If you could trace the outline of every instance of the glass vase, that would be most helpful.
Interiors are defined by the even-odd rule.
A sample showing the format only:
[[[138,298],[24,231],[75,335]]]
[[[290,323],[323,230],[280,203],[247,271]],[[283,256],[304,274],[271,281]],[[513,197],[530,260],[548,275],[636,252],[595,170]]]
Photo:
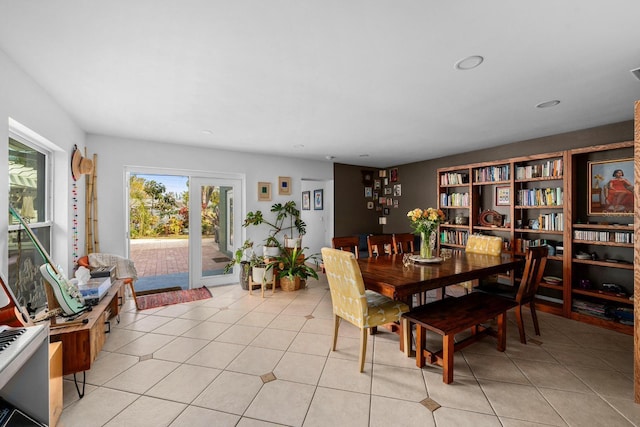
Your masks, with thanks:
[[[432,236],[433,232],[429,231],[430,232],[421,232],[420,251],[420,257],[426,259],[433,258],[433,253]]]

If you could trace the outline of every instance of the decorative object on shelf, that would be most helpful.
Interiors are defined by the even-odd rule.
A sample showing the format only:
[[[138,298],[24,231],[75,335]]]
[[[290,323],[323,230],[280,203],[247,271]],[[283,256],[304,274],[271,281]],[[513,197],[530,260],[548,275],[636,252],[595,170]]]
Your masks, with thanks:
[[[318,190],[314,190],[314,210],[323,210],[323,190],[321,189],[316,189]]]
[[[633,215],[634,209],[634,166],[633,159],[622,159],[618,160],[598,161],[588,162],[590,181],[588,189],[588,215]],[[607,177],[611,178],[605,182]]]
[[[502,226],[503,216],[497,212],[493,210],[486,210],[480,214],[478,219],[479,223],[483,226],[490,227],[498,227]]]
[[[456,215],[454,219],[454,223],[457,225],[468,225],[469,221],[469,217],[462,214],[456,214]]]
[[[302,193],[302,210],[310,210],[310,191],[305,191],[303,192]]]
[[[291,195],[291,177],[280,177],[278,178],[279,190],[279,195]]]
[[[509,206],[511,202],[510,201],[510,187],[508,186],[498,186],[500,187],[496,187],[496,195],[495,202],[496,206]]]
[[[271,183],[267,182],[258,182],[258,201],[271,201]]]
[[[421,237],[420,252],[420,258],[433,258],[433,248],[435,247],[436,231],[440,223],[445,220],[445,216],[442,210],[433,208],[428,208],[424,210],[417,208],[408,212],[407,215],[410,219],[410,224],[415,234],[419,233]]]

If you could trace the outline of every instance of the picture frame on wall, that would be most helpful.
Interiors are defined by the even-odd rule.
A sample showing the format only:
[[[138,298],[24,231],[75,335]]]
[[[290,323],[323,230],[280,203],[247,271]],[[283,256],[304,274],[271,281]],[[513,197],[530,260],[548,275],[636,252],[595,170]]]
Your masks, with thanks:
[[[383,207],[383,215],[390,215],[390,208],[385,207],[384,209]]]
[[[364,190],[364,197],[367,198],[372,198],[373,196],[373,192],[372,187],[365,187]]]
[[[496,192],[495,205],[498,206],[509,206],[510,204],[510,187],[508,186],[498,186],[500,187],[496,187]]]
[[[305,191],[303,192],[302,193],[302,210],[310,210],[310,191]]]
[[[272,197],[271,192],[271,183],[269,182],[258,182],[258,201],[271,201]]]
[[[396,168],[392,168],[390,171],[390,181],[392,182],[396,182],[399,180],[398,173],[398,169]]]
[[[588,162],[588,174],[590,181],[588,185],[588,215],[625,216],[633,216],[634,212],[634,162],[632,157],[623,159],[602,161],[592,161]]]
[[[396,197],[400,196],[402,195],[401,184],[394,184],[393,187],[393,196]]]
[[[379,190],[381,187],[381,181],[380,179],[376,179],[375,181],[374,179],[374,189]]]
[[[323,210],[323,190],[321,189],[316,189],[318,190],[314,190],[314,210]]]
[[[367,209],[371,209],[370,210],[374,209],[374,202],[372,201],[368,201],[367,204]]]
[[[280,195],[291,195],[291,183],[292,185],[291,177],[282,177],[282,176],[278,178],[279,194]]]

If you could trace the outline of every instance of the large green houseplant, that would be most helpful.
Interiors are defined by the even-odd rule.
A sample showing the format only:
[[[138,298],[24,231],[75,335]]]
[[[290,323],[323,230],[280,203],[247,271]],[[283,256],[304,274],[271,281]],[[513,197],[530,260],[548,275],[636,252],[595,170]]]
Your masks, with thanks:
[[[300,216],[300,210],[297,209],[295,201],[289,201],[283,204],[279,203],[272,204],[270,211],[276,216],[272,219],[266,218],[260,210],[248,213],[242,227],[257,226],[263,224],[271,227],[265,240],[265,248],[278,248],[282,247],[278,238],[282,234],[288,239],[287,235],[290,234],[292,238],[295,231],[298,235],[298,240],[306,233],[306,225]],[[265,255],[274,256],[278,254],[277,249],[273,252],[265,252]],[[296,246],[300,247],[299,240]]]
[[[280,286],[285,291],[289,291],[298,290],[306,279],[310,277],[318,279],[318,275],[315,269],[307,264],[307,262],[315,262],[317,254],[306,256],[304,254],[304,250],[309,248],[292,247],[294,248],[282,248],[280,255],[276,257],[272,266],[277,269],[277,275],[280,279]]]
[[[251,272],[251,267],[256,263],[255,254],[253,250],[253,242],[250,240],[246,240],[241,247],[236,250],[232,259],[224,266],[224,273],[227,274],[236,265],[240,265],[240,282],[241,286],[244,290],[248,290],[249,282],[249,276]]]

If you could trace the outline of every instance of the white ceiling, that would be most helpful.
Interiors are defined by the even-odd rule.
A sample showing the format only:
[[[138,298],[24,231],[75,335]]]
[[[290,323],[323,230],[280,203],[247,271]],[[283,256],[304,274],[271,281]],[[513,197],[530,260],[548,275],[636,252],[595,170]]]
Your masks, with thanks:
[[[437,1],[429,0],[32,0],[0,0],[0,48],[52,95],[86,132],[175,143],[324,160],[329,155],[337,162],[382,168],[461,152],[632,119],[634,101],[640,99],[640,83],[629,71],[640,66],[640,0]],[[482,55],[486,61],[475,70],[454,70],[454,62],[470,55]],[[554,108],[536,109],[535,104],[556,98],[562,102]]]

